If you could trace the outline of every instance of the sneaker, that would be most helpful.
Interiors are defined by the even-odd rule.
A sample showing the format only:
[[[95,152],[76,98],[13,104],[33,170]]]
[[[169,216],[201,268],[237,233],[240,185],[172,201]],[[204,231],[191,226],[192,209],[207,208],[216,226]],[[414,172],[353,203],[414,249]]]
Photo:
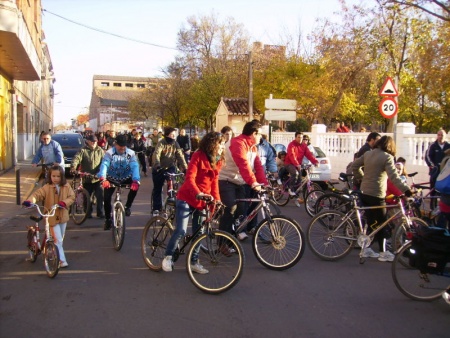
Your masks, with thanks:
[[[160,214],[159,210],[153,210],[152,215],[155,216],[159,216],[159,212]]]
[[[219,247],[219,251],[225,256],[228,257],[232,256],[232,250],[226,245],[224,244]]]
[[[443,299],[447,302],[446,303],[450,305],[450,289],[447,289],[446,291],[442,293],[442,295]]]
[[[105,227],[103,227],[105,231],[108,230],[110,230],[112,225],[112,220],[110,219],[105,219],[104,226]]]
[[[304,205],[304,200],[303,198],[299,198],[295,200],[295,203],[297,207],[300,207],[303,203]]]
[[[370,248],[365,248],[364,250],[363,248],[362,257],[365,258],[379,258],[380,256],[381,255],[375,252]]]
[[[384,262],[392,262],[394,259],[395,257],[396,256],[389,251],[384,251],[386,252],[380,252],[378,259],[379,261]]]
[[[130,216],[131,214],[131,209],[129,207],[125,207],[125,214],[126,216]]]
[[[248,237],[248,235],[243,231],[239,233],[238,233],[236,237],[241,241],[243,241],[247,239]]]
[[[192,265],[191,266],[191,270],[194,272],[201,274],[206,274],[210,272],[201,265],[198,262]]]
[[[68,267],[68,263],[63,261],[60,261],[60,265],[59,266],[60,268],[64,268]]]
[[[282,183],[281,179],[278,178],[277,181],[278,185],[282,185]]]
[[[296,193],[294,192],[289,188],[288,191],[289,195],[292,196],[296,196]]]
[[[166,272],[172,272],[173,268],[172,256],[165,256],[165,257],[162,262],[162,270]]]

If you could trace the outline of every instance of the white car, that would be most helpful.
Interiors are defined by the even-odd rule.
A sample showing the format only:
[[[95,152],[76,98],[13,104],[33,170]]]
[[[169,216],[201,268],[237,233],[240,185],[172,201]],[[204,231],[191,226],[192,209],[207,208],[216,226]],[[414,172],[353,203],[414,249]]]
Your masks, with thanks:
[[[312,181],[318,182],[322,187],[324,189],[328,188],[327,187],[326,181],[329,181],[331,178],[331,163],[329,159],[322,150],[318,147],[313,147],[313,154],[319,162],[319,167],[313,167],[313,171],[310,175]],[[281,151],[286,151],[286,147],[282,144],[273,144],[274,148],[276,149],[277,153]],[[307,163],[311,163],[308,160]]]

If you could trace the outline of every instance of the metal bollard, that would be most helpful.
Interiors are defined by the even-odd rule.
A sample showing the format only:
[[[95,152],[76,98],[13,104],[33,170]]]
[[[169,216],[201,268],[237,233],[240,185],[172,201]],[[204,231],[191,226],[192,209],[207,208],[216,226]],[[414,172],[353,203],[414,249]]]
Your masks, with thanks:
[[[16,175],[16,203],[17,205],[21,205],[20,187],[20,168],[17,168],[17,166],[15,171]]]

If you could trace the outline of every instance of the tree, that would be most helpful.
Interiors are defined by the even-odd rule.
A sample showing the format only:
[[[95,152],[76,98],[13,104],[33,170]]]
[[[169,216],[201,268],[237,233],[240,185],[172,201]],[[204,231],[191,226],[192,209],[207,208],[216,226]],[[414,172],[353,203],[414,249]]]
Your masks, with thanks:
[[[380,3],[384,5],[394,4],[404,6],[408,8],[416,8],[437,18],[444,21],[450,22],[450,1],[426,0],[385,0]]]

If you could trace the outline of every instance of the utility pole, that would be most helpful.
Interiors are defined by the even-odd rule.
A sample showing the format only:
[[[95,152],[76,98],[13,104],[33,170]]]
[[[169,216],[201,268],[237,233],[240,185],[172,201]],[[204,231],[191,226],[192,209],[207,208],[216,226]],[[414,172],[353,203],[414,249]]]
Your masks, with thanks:
[[[249,62],[249,96],[248,100],[249,112],[249,121],[252,121],[253,119],[253,76],[252,57],[252,53],[253,52],[249,51],[249,58],[248,56]]]

